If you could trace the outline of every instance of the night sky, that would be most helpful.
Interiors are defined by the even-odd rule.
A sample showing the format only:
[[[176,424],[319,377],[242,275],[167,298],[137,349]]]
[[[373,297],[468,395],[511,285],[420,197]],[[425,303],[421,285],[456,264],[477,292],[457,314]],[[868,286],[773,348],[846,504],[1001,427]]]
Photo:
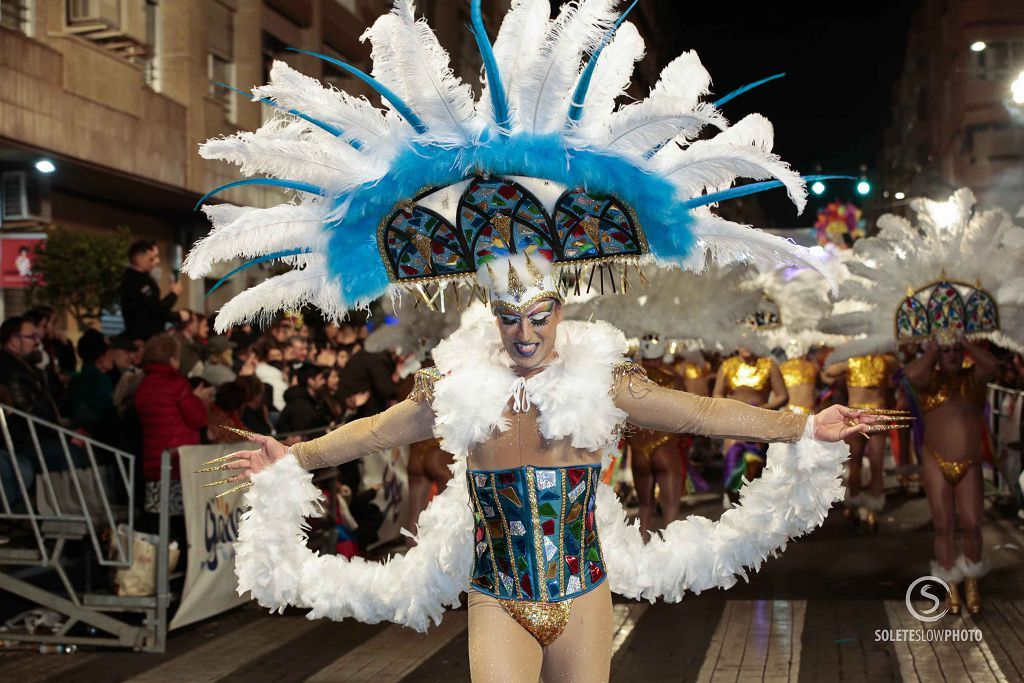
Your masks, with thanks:
[[[867,164],[869,179],[876,164],[890,110],[893,84],[901,69],[911,17],[917,0],[846,2],[842,3],[777,0],[769,3],[696,2],[681,0],[661,0],[657,9],[659,22],[664,28],[664,45],[660,46],[659,61],[667,60],[688,49],[696,50],[713,79],[713,95],[722,95],[744,84],[781,71],[788,75],[727,103],[722,110],[732,122],[751,112],[761,112],[775,124],[775,151],[801,173],[812,173],[818,164],[824,171],[857,172],[861,164]],[[778,227],[813,224],[815,205],[838,196],[859,201],[851,181],[840,186],[834,183],[823,198],[810,203],[804,215],[798,217],[780,189],[763,195],[763,204],[771,222]],[[874,192],[885,190],[874,183]]]

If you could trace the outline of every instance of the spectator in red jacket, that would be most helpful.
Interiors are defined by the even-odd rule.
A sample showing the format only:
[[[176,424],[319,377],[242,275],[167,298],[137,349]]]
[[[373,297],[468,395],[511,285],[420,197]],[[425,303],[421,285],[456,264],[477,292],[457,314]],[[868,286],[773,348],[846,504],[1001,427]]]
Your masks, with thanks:
[[[178,344],[174,337],[166,333],[149,338],[144,348],[142,362],[145,375],[135,394],[135,407],[142,427],[143,441],[142,473],[145,484],[144,512],[151,513],[159,512],[159,486],[161,453],[166,449],[173,449],[180,446],[201,444],[200,431],[207,427],[207,406],[212,402],[214,388],[207,386],[193,389],[188,379],[179,373],[180,361]],[[182,515],[180,474],[176,453],[172,461],[172,475],[170,505],[171,514]]]

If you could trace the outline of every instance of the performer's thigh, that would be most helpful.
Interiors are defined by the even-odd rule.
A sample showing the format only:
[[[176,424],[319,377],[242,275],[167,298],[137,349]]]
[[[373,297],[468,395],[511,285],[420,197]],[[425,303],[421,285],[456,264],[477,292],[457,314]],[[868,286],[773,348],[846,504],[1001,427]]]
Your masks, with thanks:
[[[560,681],[582,681],[597,683],[609,680],[612,637],[612,608],[609,582],[607,580],[595,589],[573,600],[569,622],[561,636],[544,650],[542,678],[545,683]]]
[[[654,470],[659,473],[663,472],[665,473],[680,474],[682,467],[682,460],[678,446],[678,442],[674,440],[670,441],[657,447],[652,455],[652,462]]]
[[[468,595],[468,625],[470,670],[472,683],[537,683],[540,676],[543,651],[537,641],[504,610],[495,598],[471,590]]]

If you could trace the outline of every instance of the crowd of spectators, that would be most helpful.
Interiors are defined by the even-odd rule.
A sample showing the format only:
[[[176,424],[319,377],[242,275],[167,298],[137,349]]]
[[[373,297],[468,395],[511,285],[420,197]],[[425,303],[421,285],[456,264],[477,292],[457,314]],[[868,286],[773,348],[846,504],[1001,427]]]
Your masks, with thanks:
[[[346,421],[382,410],[396,401],[395,358],[362,349],[367,330],[361,323],[327,324],[315,317],[284,316],[262,330],[245,324],[222,335],[211,334],[211,319],[179,305],[180,283],[174,282],[163,296],[153,273],[161,261],[156,244],[141,240],[131,246],[120,290],[125,332],[108,338],[96,329],[85,330],[75,346],[54,328],[54,309],[39,308],[6,320],[0,329],[0,402],[141,457],[136,470],[141,474],[137,497],[145,514],[158,512],[161,453],[181,446],[242,441],[243,437],[227,427],[274,435],[288,444],[314,437]],[[0,457],[0,476],[12,504],[19,498],[11,463],[15,461],[29,488],[39,470],[26,423],[8,420],[16,458]],[[39,435],[41,449],[50,471],[83,465],[82,450],[68,438],[70,456],[65,454],[58,433]],[[181,513],[180,472],[174,459],[170,505],[171,514]],[[361,488],[358,465],[340,473],[346,485],[357,491]],[[144,522],[142,528],[155,526],[155,518]]]

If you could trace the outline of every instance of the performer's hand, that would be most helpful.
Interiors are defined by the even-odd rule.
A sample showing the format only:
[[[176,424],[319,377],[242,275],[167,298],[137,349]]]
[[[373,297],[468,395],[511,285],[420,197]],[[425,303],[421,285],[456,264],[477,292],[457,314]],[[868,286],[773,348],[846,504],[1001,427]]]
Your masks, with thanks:
[[[851,435],[873,431],[871,426],[877,424],[882,416],[867,413],[863,411],[840,405],[833,405],[814,416],[814,438],[824,441],[833,442],[841,441]]]
[[[202,485],[205,487],[246,482],[255,474],[269,467],[287,454],[289,448],[272,437],[227,427],[230,431],[235,431],[249,440],[259,444],[260,449],[240,451],[204,463],[196,473],[218,471],[235,472],[235,474],[222,480]],[[220,494],[224,495],[250,484],[244,483]]]

